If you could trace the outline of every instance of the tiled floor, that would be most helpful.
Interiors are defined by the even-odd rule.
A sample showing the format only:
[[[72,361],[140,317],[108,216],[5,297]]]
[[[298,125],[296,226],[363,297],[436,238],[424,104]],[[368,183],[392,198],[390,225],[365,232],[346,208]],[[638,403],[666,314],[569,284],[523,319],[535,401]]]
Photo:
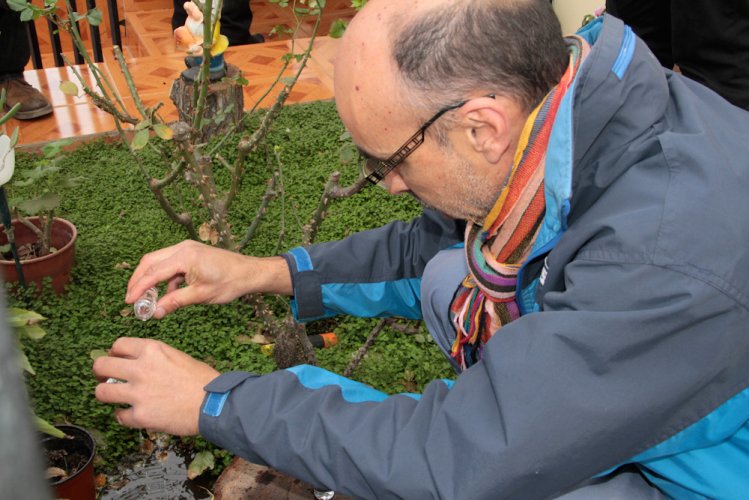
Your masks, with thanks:
[[[123,50],[141,98],[147,106],[162,102],[161,116],[167,120],[176,119],[176,110],[168,97],[172,83],[184,68],[183,55],[175,47],[170,32],[171,3],[162,0],[125,0],[120,3],[120,15],[126,20],[123,35]],[[50,55],[43,55],[45,70],[26,70],[25,78],[49,97],[55,112],[47,117],[29,121],[10,120],[6,125],[8,132],[19,126],[19,145],[29,147],[60,138],[85,139],[111,133],[115,128],[113,118],[92,105],[86,97],[70,97],[59,90],[60,82],[67,80],[78,81],[70,68],[57,68],[52,65]],[[225,54],[227,62],[240,67],[249,83],[244,89],[245,109],[251,108],[277,78],[282,65],[281,58],[290,51],[291,41],[268,36],[273,27],[280,24],[292,27],[297,25],[290,8],[283,9],[265,0],[252,0],[253,17],[252,33],[262,33],[266,38],[266,43],[232,47]],[[332,67],[337,41],[326,36],[318,36],[313,46],[311,58],[287,102],[293,103],[332,98]],[[105,62],[96,64],[102,74],[110,79],[114,91],[120,96],[125,107],[133,113],[135,108],[124,78],[112,56],[111,46],[105,49]],[[335,19],[350,19],[354,12],[350,5],[350,0],[328,0],[319,33],[325,34]],[[310,36],[312,28],[310,21],[299,25],[298,36]],[[95,85],[93,76],[86,67],[79,67],[85,81],[91,86]],[[259,105],[266,106],[271,104],[280,89],[276,87]],[[308,43],[308,38],[297,39],[295,52],[302,52]],[[282,76],[292,76],[299,66],[291,65]],[[38,27],[40,35],[46,33],[46,26]]]

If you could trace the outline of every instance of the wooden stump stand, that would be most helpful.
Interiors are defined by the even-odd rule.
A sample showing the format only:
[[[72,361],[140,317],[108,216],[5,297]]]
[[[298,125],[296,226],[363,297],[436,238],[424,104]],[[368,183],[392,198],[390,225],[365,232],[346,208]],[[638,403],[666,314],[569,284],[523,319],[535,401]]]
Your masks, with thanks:
[[[293,478],[270,468],[248,462],[236,456],[232,462],[224,471],[215,484],[213,493],[215,500],[307,500],[314,499],[314,491],[312,486],[298,479]],[[336,494],[332,500],[354,500],[350,497]]]
[[[201,138],[204,142],[214,135],[223,134],[241,121],[244,111],[243,87],[235,81],[242,71],[234,65],[226,64],[227,74],[223,79],[209,84],[206,100]],[[195,83],[187,80],[180,75],[173,83],[170,93],[170,97],[174,103],[179,113],[179,120],[188,123],[192,123],[193,113],[193,96],[196,89]]]

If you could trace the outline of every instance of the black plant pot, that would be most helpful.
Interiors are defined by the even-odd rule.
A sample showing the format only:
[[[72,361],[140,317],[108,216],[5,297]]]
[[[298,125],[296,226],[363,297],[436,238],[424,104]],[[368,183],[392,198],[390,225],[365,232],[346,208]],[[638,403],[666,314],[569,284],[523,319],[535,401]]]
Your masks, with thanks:
[[[80,427],[72,425],[61,424],[55,426],[72,439],[58,438],[46,435],[42,439],[42,444],[49,466],[60,468],[68,472],[68,477],[52,482],[56,497],[71,500],[96,500],[96,494],[93,469],[93,461],[96,451],[95,441],[88,431]],[[70,471],[67,467],[74,467],[75,471]]]

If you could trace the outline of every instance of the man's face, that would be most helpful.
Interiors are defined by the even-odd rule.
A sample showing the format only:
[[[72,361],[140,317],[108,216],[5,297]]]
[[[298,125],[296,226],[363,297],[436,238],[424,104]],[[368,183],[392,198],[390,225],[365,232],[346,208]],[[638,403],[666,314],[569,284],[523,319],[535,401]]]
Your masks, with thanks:
[[[357,146],[371,157],[381,160],[389,158],[405,143],[434,112],[412,105],[412,96],[407,94],[395,63],[391,56],[389,21],[414,9],[411,3],[381,1],[369,3],[353,20],[340,43],[335,63],[335,91],[337,107],[341,118]],[[425,204],[435,208],[452,217],[479,222],[487,215],[498,195],[503,177],[497,166],[489,163],[471,146],[470,129],[463,126],[450,126],[447,135],[449,147],[440,146],[433,133],[427,132],[424,143],[386,176],[382,183],[392,194],[411,193]],[[456,109],[439,118],[439,124],[450,125],[465,117],[465,109]]]
[[[480,174],[480,170],[470,155],[463,155],[452,140],[447,145],[438,143],[434,134],[427,133],[424,144],[386,176],[381,183],[392,194],[410,193],[426,206],[437,210],[453,218],[482,222],[495,202],[499,187],[488,178]],[[403,134],[410,134],[403,129]]]
[[[493,168],[488,168],[463,139],[459,126],[457,130],[448,130],[446,144],[437,140],[434,130],[428,130],[423,144],[387,175],[381,183],[391,194],[411,194],[426,206],[437,209],[450,217],[481,222],[494,204],[499,190],[499,182],[495,182]],[[346,105],[355,105],[355,101],[340,99],[339,110],[345,123],[349,117],[361,116],[369,113],[371,117],[365,120],[349,118],[347,125],[356,143],[367,156],[382,160],[386,159],[398,150],[408,138],[414,134],[427,118],[417,118],[417,113],[404,107],[393,106],[393,98],[369,109],[345,109]],[[366,108],[375,103],[376,95],[366,99]],[[459,109],[448,113],[461,113]],[[377,111],[387,109],[384,114]]]

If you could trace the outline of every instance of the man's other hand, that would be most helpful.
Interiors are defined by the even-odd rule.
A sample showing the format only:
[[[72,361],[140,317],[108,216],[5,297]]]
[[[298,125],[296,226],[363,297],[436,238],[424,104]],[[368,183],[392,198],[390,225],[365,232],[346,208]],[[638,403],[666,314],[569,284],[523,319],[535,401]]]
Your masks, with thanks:
[[[160,341],[135,338],[120,338],[112,346],[107,356],[100,357],[94,362],[93,371],[101,383],[96,387],[95,395],[98,400],[105,403],[125,404],[130,407],[117,409],[115,413],[119,423],[124,426],[165,432],[175,435],[198,435],[199,412],[205,395],[203,387],[220,374],[215,369]],[[110,377],[125,383],[105,383]]]

